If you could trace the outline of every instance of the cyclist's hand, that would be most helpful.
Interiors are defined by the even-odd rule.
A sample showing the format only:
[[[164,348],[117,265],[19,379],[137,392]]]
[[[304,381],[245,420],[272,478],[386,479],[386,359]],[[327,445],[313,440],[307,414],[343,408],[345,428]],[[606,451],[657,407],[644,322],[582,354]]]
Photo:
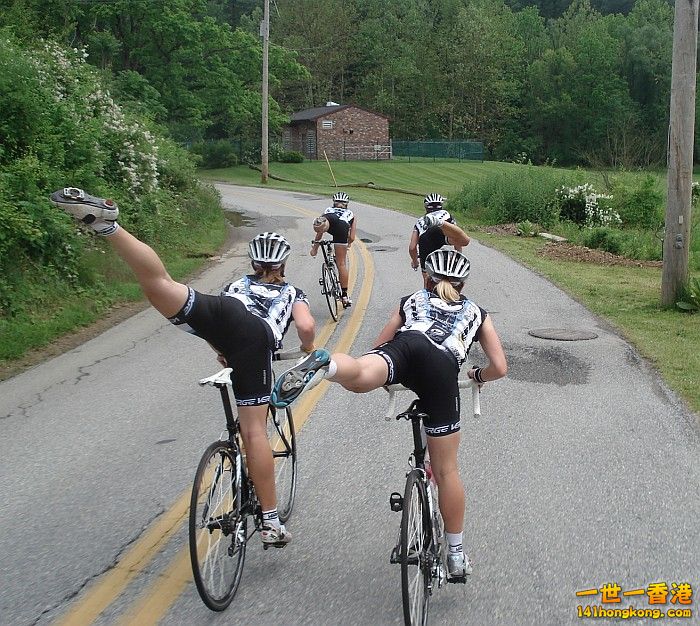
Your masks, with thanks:
[[[317,254],[318,250],[318,246],[316,245],[312,245],[310,252],[311,257],[315,257]]]
[[[468,370],[467,375],[469,379],[478,383],[478,384],[479,389],[480,391],[483,384],[484,383],[479,383],[478,382],[475,378],[475,372],[477,368],[470,368],[472,369]]]
[[[417,272],[419,265],[418,261],[412,261],[411,264],[412,269]]]

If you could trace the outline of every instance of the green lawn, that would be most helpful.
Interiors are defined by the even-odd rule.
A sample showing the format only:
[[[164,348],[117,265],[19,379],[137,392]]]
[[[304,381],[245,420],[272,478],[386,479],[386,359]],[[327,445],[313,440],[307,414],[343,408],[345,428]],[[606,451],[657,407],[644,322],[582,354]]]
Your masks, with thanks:
[[[670,387],[684,397],[693,410],[700,412],[700,320],[700,314],[691,315],[675,310],[662,309],[659,304],[661,273],[660,269],[598,266],[594,264],[552,260],[539,256],[536,251],[545,245],[545,240],[493,235],[477,231],[474,235],[486,244],[501,250],[520,262],[546,276],[591,310],[609,321],[654,364]],[[516,165],[490,162],[438,163],[336,162],[331,164],[337,183],[350,194],[351,199],[415,214],[423,213],[422,200],[418,195],[358,187],[345,186],[371,182],[379,186],[423,194],[434,190],[448,197],[458,192],[467,181]],[[266,187],[331,195],[335,188],[326,162],[305,162],[300,164],[271,163],[270,174],[295,182],[287,182],[270,179]],[[202,178],[244,185],[261,186],[259,172],[243,166],[221,170],[201,170]],[[465,217],[461,222],[468,231],[479,226]],[[600,174],[591,173],[591,181],[600,181]],[[660,178],[666,175],[662,172],[654,172]],[[631,177],[640,174],[624,173]]]

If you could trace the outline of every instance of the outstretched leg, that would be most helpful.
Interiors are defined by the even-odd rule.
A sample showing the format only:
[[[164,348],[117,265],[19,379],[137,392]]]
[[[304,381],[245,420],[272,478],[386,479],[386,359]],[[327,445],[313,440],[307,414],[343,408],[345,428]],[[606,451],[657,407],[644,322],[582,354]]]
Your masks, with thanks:
[[[108,240],[118,255],[129,265],[140,285],[144,294],[153,306],[163,315],[168,318],[177,314],[187,301],[189,292],[188,287],[173,280],[167,272],[161,260],[152,248],[139,240],[117,224],[118,208],[112,200],[94,197],[77,188],[65,188],[52,193],[50,200],[79,221],[89,226],[98,234]]]

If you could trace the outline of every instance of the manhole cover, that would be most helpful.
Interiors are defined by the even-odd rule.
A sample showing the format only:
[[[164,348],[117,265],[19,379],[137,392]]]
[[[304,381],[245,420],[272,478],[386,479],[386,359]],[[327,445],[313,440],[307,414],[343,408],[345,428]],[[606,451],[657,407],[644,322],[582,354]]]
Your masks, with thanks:
[[[568,329],[546,328],[544,329],[535,329],[528,331],[530,336],[546,339],[562,341],[572,341],[589,340],[597,338],[597,334],[590,331],[575,329]]]

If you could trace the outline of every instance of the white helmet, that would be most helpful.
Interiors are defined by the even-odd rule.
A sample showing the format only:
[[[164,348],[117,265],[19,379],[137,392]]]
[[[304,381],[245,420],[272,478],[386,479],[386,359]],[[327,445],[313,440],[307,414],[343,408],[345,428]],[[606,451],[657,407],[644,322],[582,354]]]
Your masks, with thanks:
[[[346,192],[338,192],[333,195],[332,200],[333,202],[337,202],[348,203],[350,199],[349,196]]]
[[[258,235],[249,242],[249,256],[253,262],[275,265],[280,265],[284,263],[291,251],[291,247],[284,237],[274,232],[265,232]]]
[[[446,200],[440,194],[436,193],[430,193],[425,196],[424,201],[424,205],[426,209],[431,211],[441,209],[443,208],[443,204]]]
[[[464,282],[468,276],[470,271],[470,261],[461,253],[451,249],[439,249],[429,254],[426,259],[425,264],[425,270],[431,279],[437,282],[443,279],[447,279],[451,282]]]

